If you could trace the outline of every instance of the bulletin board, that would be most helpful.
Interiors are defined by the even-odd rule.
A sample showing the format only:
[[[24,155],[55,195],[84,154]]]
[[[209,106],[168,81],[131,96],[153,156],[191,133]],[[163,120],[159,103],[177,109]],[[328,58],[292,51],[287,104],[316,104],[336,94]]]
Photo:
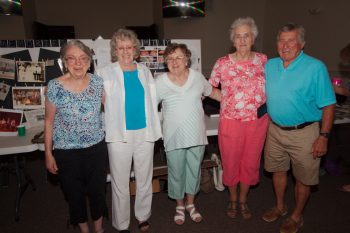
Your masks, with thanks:
[[[43,108],[42,98],[37,98],[34,100],[38,93],[44,93],[43,90],[49,81],[62,75],[62,63],[59,58],[59,50],[68,40],[0,40],[0,108],[13,109],[21,109],[26,110]],[[140,56],[137,61],[146,65],[155,76],[166,71],[163,54],[165,49],[168,44],[173,42],[180,43],[185,43],[191,51],[192,55],[191,60],[191,68],[201,72],[201,47],[200,40],[192,39],[187,40],[181,39],[149,39],[145,40],[140,40],[141,44]],[[79,39],[85,44],[92,49],[94,54],[92,67],[89,69],[93,74],[96,69],[101,68],[111,63],[110,54],[110,39],[98,39],[94,40],[88,39]],[[32,102],[27,103],[28,100],[23,100],[22,95],[33,96]]]

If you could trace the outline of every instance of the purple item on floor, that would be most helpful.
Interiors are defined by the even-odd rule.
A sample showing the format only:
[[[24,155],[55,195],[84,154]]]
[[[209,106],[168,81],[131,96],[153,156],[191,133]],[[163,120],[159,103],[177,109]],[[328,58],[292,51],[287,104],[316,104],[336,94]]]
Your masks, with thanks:
[[[339,166],[334,162],[328,159],[325,159],[323,164],[323,168],[326,170],[329,175],[336,176],[340,176],[341,174],[341,170]]]

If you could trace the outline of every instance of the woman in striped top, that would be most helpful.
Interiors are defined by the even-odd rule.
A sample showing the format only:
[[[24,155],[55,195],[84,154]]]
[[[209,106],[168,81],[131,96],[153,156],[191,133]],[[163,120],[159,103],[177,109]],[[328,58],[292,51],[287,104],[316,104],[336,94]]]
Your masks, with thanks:
[[[164,56],[169,72],[159,76],[156,80],[157,96],[158,102],[162,102],[163,122],[162,121],[164,145],[166,153],[168,169],[168,193],[169,197],[176,200],[177,205],[174,220],[177,225],[182,225],[185,220],[185,209],[189,212],[191,219],[195,222],[201,222],[202,218],[199,212],[195,209],[194,202],[194,196],[199,191],[201,161],[202,161],[206,144],[208,144],[205,127],[204,118],[204,113],[201,100],[203,96],[208,96],[220,101],[221,95],[219,90],[211,86],[202,74],[190,68],[190,61],[191,53],[185,44],[178,44],[174,43],[167,46]]]

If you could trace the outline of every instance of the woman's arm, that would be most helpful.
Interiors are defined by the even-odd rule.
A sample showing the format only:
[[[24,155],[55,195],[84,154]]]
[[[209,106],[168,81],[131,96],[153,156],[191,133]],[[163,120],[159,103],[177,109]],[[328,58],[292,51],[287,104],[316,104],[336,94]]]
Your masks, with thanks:
[[[52,103],[47,100],[46,99],[45,106],[45,121],[44,132],[45,152],[45,159],[46,167],[50,173],[55,174],[57,174],[58,168],[56,164],[55,158],[53,157],[52,150],[52,146],[53,130],[54,120],[56,112],[56,107]]]
[[[102,98],[102,103],[104,106],[105,102],[106,96],[105,98],[106,94],[104,90],[103,89]]]
[[[211,95],[210,93],[209,97],[219,102],[221,101],[221,93],[220,89],[213,87],[212,90]]]
[[[333,85],[335,93],[338,94],[346,96],[350,96],[350,90],[342,86]]]

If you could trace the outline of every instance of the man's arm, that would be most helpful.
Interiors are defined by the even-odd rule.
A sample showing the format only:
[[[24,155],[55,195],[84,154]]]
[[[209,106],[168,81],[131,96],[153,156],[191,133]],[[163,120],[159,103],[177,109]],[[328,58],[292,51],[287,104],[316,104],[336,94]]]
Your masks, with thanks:
[[[322,124],[321,128],[320,133],[330,133],[333,124],[335,109],[335,104],[333,104],[327,106],[323,108],[322,113]],[[327,149],[328,137],[327,137],[320,135],[315,141],[312,147],[312,152],[313,156],[315,159],[322,156],[327,153]]]

